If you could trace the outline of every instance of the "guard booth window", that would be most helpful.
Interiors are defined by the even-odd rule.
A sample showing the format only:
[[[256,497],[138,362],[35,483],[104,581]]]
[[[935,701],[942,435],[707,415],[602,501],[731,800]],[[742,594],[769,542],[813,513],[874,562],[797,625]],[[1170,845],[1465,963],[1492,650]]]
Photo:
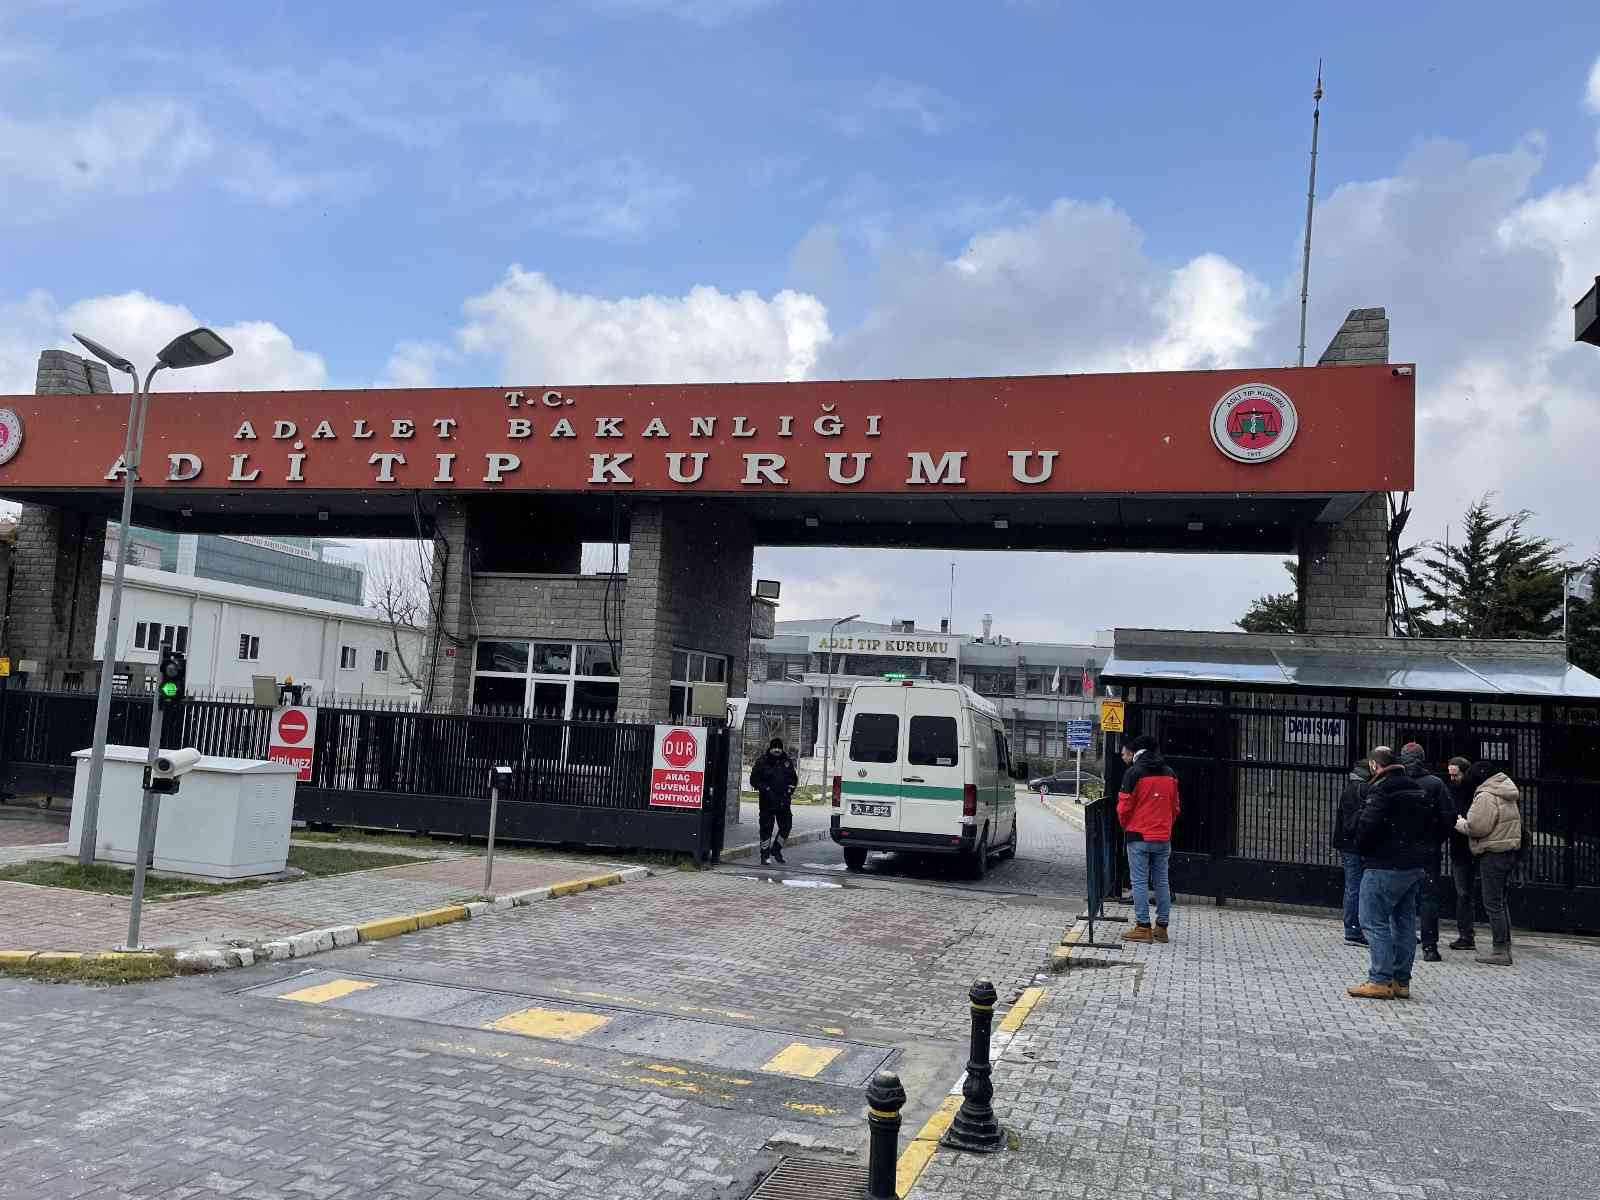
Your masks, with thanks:
[[[892,714],[872,713],[857,713],[854,719],[850,748],[851,761],[867,763],[892,763],[897,760],[898,748],[898,717]]]

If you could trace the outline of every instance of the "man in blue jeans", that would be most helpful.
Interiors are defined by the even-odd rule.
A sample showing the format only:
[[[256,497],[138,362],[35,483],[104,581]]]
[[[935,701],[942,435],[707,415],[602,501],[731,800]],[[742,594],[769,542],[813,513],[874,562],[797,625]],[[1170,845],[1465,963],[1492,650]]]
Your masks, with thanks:
[[[1132,739],[1121,750],[1126,769],[1119,788],[1117,816],[1124,831],[1136,924],[1122,935],[1123,941],[1168,943],[1171,899],[1168,870],[1170,861],[1171,833],[1180,808],[1178,781],[1173,771],[1164,763],[1155,737],[1144,735]],[[1157,909],[1154,928],[1150,921],[1149,894],[1154,885]]]
[[[1331,846],[1340,854],[1344,872],[1343,913],[1344,938],[1347,943],[1364,946],[1368,944],[1361,928],[1359,912],[1360,889],[1364,870],[1362,858],[1356,849],[1357,827],[1372,774],[1371,764],[1366,760],[1359,760],[1354,764],[1340,796]]]
[[[1430,855],[1438,857],[1437,812],[1390,747],[1377,747],[1369,755],[1373,776],[1357,826],[1356,847],[1364,859],[1360,896],[1360,922],[1370,947],[1368,980],[1346,989],[1351,997],[1377,999],[1409,999],[1412,969],[1416,954],[1417,905]]]

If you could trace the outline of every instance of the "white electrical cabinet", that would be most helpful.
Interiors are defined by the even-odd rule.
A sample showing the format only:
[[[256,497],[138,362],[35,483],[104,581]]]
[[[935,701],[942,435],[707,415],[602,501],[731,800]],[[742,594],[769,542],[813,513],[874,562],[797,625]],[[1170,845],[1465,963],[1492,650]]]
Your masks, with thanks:
[[[205,756],[181,780],[178,794],[161,796],[152,868],[225,881],[283,872],[288,852],[297,766],[251,759]],[[96,839],[96,857],[129,865],[136,861],[144,768],[148,757],[147,747],[108,745],[106,751]],[[79,845],[91,750],[76,751],[74,796],[68,845]]]

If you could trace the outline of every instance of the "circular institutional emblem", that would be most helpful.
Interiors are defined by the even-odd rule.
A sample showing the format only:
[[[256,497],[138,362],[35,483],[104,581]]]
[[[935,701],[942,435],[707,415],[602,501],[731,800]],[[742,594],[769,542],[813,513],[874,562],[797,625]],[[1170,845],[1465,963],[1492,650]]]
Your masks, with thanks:
[[[7,463],[17,454],[21,447],[23,436],[23,425],[20,416],[11,408],[0,408],[0,465]]]
[[[1293,402],[1283,391],[1265,384],[1249,383],[1230,390],[1216,403],[1211,416],[1211,432],[1214,443],[1221,452],[1237,461],[1251,463],[1270,461],[1288,449],[1297,432],[1298,418]]]

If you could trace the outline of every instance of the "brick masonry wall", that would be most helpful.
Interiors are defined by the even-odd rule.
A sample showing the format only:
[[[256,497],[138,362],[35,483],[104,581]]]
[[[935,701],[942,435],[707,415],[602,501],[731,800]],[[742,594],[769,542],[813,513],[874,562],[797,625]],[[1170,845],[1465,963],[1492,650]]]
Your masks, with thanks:
[[[606,578],[594,576],[514,574],[479,574],[472,577],[471,605],[476,617],[477,636],[482,639],[493,638],[604,642],[606,637],[602,612],[606,593]],[[614,591],[626,596],[626,578],[614,581]]]
[[[1301,530],[1299,550],[1299,579],[1304,608],[1304,626],[1307,633],[1382,636],[1388,633],[1386,616],[1387,578],[1387,503],[1382,493],[1368,496],[1346,519],[1334,525],[1310,525]]]
[[[24,505],[11,558],[5,627],[6,648],[18,665],[25,658],[39,664],[34,678],[55,683],[67,672],[81,672],[85,683],[95,682],[94,662],[98,655],[94,643],[106,525],[106,519],[42,506]],[[36,378],[37,394],[85,395],[112,391],[107,367],[65,351],[47,350],[40,354]]]

